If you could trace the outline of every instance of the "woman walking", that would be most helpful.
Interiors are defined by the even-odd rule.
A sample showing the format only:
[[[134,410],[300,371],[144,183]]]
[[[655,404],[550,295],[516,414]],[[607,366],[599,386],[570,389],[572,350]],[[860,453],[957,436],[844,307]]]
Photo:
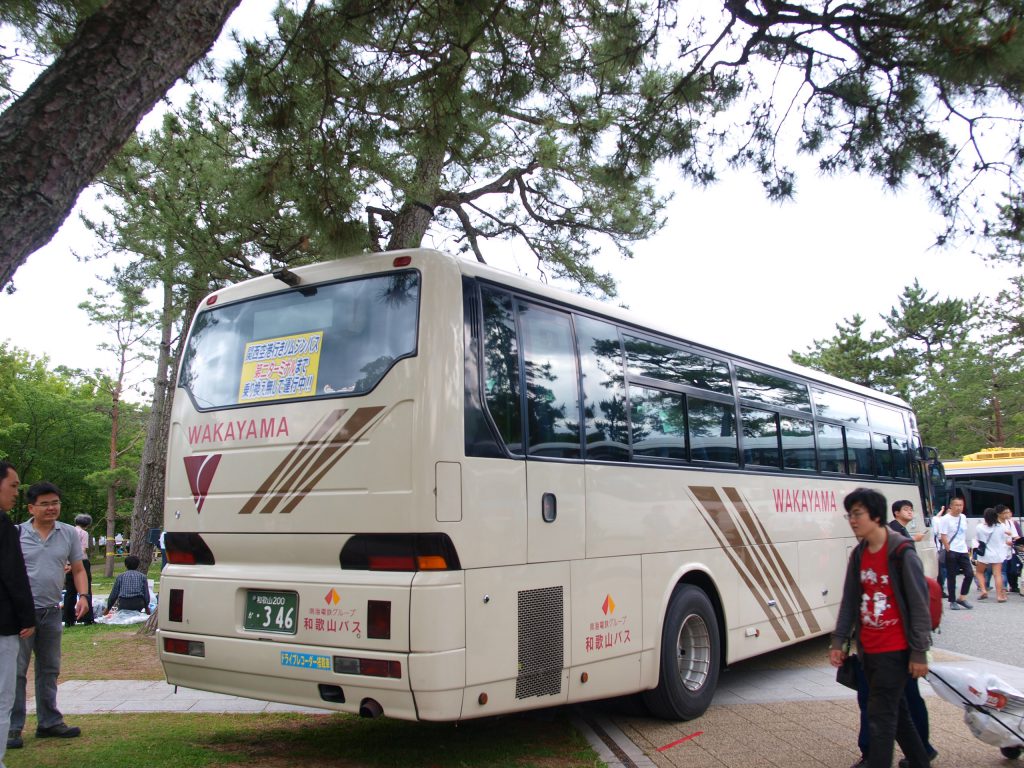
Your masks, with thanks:
[[[1010,539],[1007,529],[998,518],[999,516],[994,508],[985,508],[983,522],[977,526],[975,537],[976,565],[975,577],[980,591],[979,600],[988,599],[988,592],[985,586],[985,570],[991,568],[998,603],[1007,601],[1002,572],[1003,563],[1009,555]]]

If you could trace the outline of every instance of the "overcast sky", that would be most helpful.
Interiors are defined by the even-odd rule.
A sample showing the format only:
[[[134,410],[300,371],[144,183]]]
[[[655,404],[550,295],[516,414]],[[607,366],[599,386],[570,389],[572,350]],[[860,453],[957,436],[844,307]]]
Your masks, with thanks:
[[[877,180],[864,177],[821,178],[812,170],[798,177],[796,200],[782,204],[768,203],[754,174],[736,171],[708,190],[697,190],[670,177],[661,179],[661,186],[676,191],[665,228],[654,238],[636,247],[633,261],[609,260],[600,267],[617,277],[620,293],[616,301],[626,304],[641,317],[657,321],[685,337],[768,362],[785,360],[791,350],[804,351],[814,340],[833,336],[836,323],[859,313],[869,319],[869,327],[880,327],[878,316],[895,304],[902,289],[916,278],[929,290],[943,297],[996,296],[1009,276],[973,254],[969,242],[958,248],[932,248],[942,223],[929,209],[922,190],[914,186],[896,195],[885,191]],[[109,270],[105,262],[79,263],[70,252],[90,253],[90,239],[75,212],[50,244],[34,254],[15,276],[16,294],[0,294],[0,338],[58,364],[89,369],[110,366],[109,355],[96,350],[102,334],[88,326],[85,314],[77,308],[98,270]],[[523,260],[521,272],[536,279],[531,261]],[[495,265],[516,268],[508,259],[494,258]],[[245,15],[239,11],[232,18],[232,24]]]

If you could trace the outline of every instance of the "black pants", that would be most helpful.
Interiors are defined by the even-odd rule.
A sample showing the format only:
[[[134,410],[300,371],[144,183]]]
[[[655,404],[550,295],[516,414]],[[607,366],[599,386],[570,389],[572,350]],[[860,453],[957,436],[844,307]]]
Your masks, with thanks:
[[[904,692],[909,678],[909,650],[865,655],[863,659],[864,670],[868,683],[867,712],[870,742],[868,757],[868,768],[892,768],[894,742],[898,743],[912,768],[928,768],[929,760],[923,742],[914,725],[910,716]]]
[[[971,583],[974,577],[974,571],[968,554],[951,551],[946,551],[946,586],[947,598],[952,604],[956,599],[955,588],[956,578],[958,574],[962,573],[964,577],[960,592],[961,599],[969,593]]]
[[[63,622],[66,627],[71,627],[76,623],[75,610],[78,597],[77,589],[74,583],[73,572],[69,571],[65,574],[65,591],[63,609]],[[90,561],[86,559],[81,562],[85,569],[89,591],[86,596],[89,603],[88,611],[84,614],[80,620],[82,624],[94,624],[94,618],[92,603],[92,586]]]
[[[118,598],[116,602],[117,606],[120,610],[127,610],[142,611],[147,607],[146,604],[145,597],[140,595],[141,596],[125,597],[123,596]]]
[[[908,709],[914,725],[929,755],[937,751],[929,742],[930,730],[928,711],[919,689],[918,680],[909,676],[904,691]],[[855,654],[855,670],[858,684],[857,697],[860,714],[860,727],[858,735],[858,743],[862,756],[866,758],[870,751],[870,728],[867,715],[868,685],[860,659]]]

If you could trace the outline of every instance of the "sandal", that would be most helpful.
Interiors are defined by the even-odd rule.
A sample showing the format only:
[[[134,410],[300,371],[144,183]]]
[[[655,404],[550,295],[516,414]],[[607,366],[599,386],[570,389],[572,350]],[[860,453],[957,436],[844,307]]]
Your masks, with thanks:
[[[988,592],[984,592],[979,595],[978,600],[984,600],[988,599]]]

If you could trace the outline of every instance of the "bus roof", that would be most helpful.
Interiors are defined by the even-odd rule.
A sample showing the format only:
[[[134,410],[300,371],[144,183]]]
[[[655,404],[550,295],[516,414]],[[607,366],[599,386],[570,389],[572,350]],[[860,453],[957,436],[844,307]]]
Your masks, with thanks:
[[[468,276],[484,278],[561,303],[606,316],[637,328],[649,330],[715,352],[759,366],[793,374],[830,386],[856,393],[908,410],[910,405],[900,398],[787,361],[766,362],[724,350],[703,342],[693,335],[680,336],[678,329],[669,328],[658,322],[649,322],[636,312],[533,281],[507,271],[464,258],[455,257],[460,264],[461,271]]]
[[[1001,470],[1024,471],[1024,448],[987,448],[972,454],[965,455],[961,460],[943,460],[943,466],[947,474],[954,475],[976,474],[990,470]]]

